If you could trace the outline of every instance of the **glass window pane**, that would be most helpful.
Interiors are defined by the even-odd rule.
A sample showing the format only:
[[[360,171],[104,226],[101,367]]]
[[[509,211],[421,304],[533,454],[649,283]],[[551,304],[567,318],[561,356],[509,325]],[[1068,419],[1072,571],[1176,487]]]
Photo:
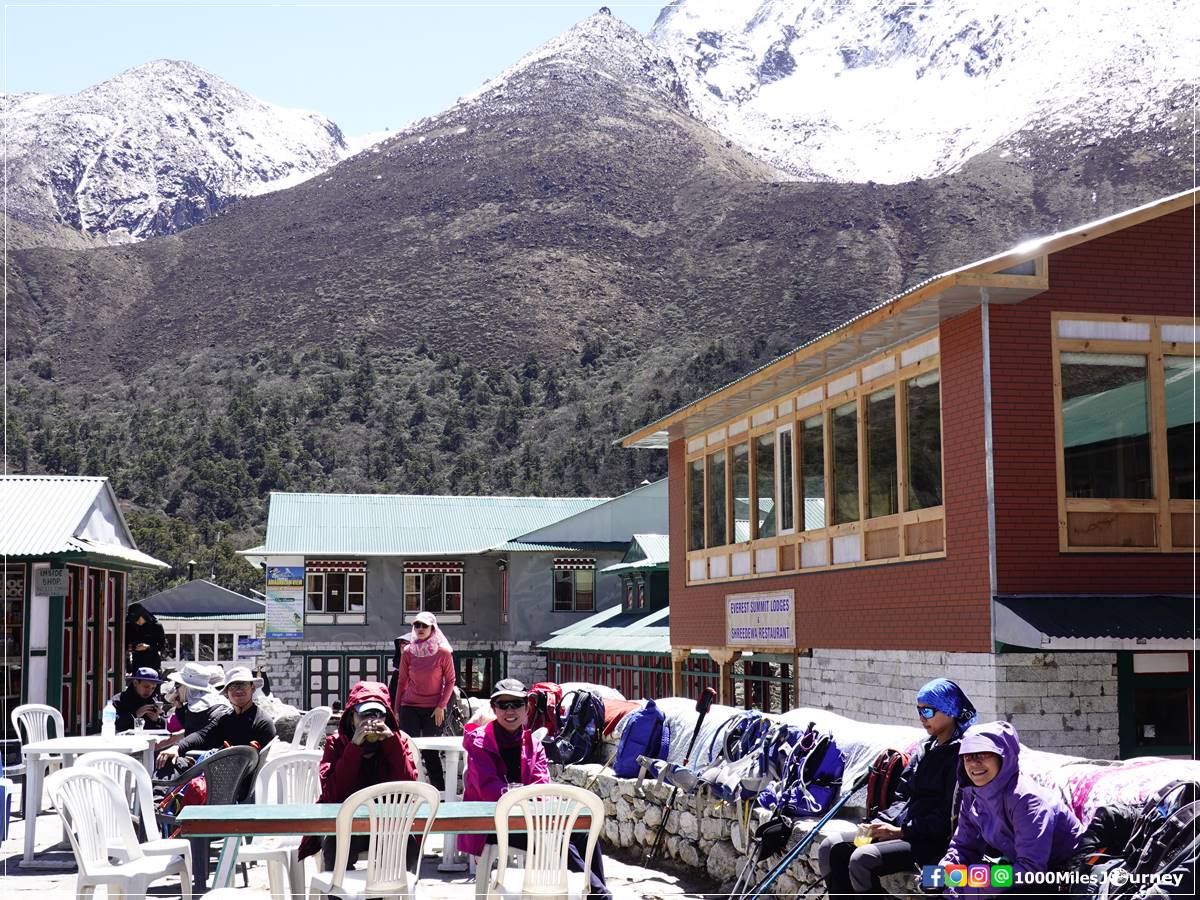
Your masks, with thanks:
[[[857,421],[857,402],[851,402],[834,409],[832,420],[832,448],[834,524],[857,521],[859,517]]]
[[[575,609],[580,610],[592,610],[594,606],[594,570],[578,570],[573,573],[575,582]]]
[[[322,574],[315,573],[307,575],[307,610],[315,612],[323,611],[324,607],[324,599],[323,595],[324,587],[324,579]]]
[[[1062,417],[1066,493],[1068,497],[1120,498],[1153,498],[1147,408],[1146,357],[1141,355],[1063,353],[1061,357]]]
[[[898,479],[896,441],[895,388],[889,388],[872,394],[868,397],[866,430],[867,448],[868,517],[888,516],[898,512]]]
[[[441,573],[423,573],[423,598],[424,610],[439,613],[443,611],[443,594],[444,578]]]
[[[179,640],[180,647],[178,659],[181,661],[196,660],[195,634],[181,634]]]
[[[779,527],[781,532],[793,531],[795,527],[794,504],[794,482],[793,433],[791,427],[777,431],[778,443],[779,475]]]
[[[744,443],[733,446],[731,453],[731,466],[733,505],[733,543],[739,543],[750,540],[750,480],[749,445]]]
[[[1167,747],[1185,747],[1194,743],[1186,711],[1192,704],[1188,683],[1172,678],[1167,679],[1147,677],[1135,679],[1134,685],[1134,712],[1136,745],[1140,748]]]
[[[232,661],[234,658],[234,637],[232,633],[218,633],[217,638],[217,661]]]
[[[775,508],[775,446],[774,435],[768,433],[758,437],[755,442],[755,492],[757,508],[757,525],[756,536],[762,538],[773,537],[776,533]]]
[[[802,455],[803,530],[816,530],[826,527],[823,422],[823,415],[815,415],[803,421],[801,449]]]
[[[444,576],[445,582],[445,590],[448,592],[454,592],[461,593],[462,589],[462,574],[447,574]]]
[[[211,633],[204,633],[199,635],[199,661],[206,662],[214,661],[215,649],[214,635]]]
[[[572,611],[574,605],[572,573],[568,570],[554,570],[554,611]]]
[[[726,545],[726,500],[725,451],[718,451],[707,456],[707,479],[708,537],[707,546],[712,547]]]
[[[346,608],[346,575],[342,573],[326,573],[325,611],[332,613],[344,612]]]
[[[406,573],[404,577],[405,588],[404,589],[406,593],[420,593],[420,575],[414,574]]]
[[[1196,422],[1195,399],[1195,384],[1200,365],[1195,358],[1168,356],[1164,358],[1169,495],[1171,499],[1193,499],[1195,495],[1195,430]]]
[[[905,392],[907,419],[907,508],[912,510],[943,505],[940,412],[940,374],[934,371],[906,381]]]
[[[689,516],[688,541],[688,550],[694,550],[704,549],[705,544],[704,519],[704,461],[702,457],[692,461],[689,465],[688,492]]]
[[[350,592],[358,592],[360,593],[365,591],[365,575],[361,574],[349,574],[347,577],[347,590]]]

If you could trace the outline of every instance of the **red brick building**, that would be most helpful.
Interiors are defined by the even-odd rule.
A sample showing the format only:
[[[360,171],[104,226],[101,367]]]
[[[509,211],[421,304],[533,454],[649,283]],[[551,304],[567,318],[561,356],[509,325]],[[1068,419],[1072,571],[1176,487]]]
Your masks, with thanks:
[[[910,721],[914,689],[927,678],[947,673],[965,687],[984,715],[1011,720],[1027,744],[1096,756],[1193,752],[1195,477],[1195,195],[1188,192],[1047,238],[930,279],[742,378],[624,438],[624,446],[667,448],[670,474],[671,644],[677,659],[703,649],[722,665],[722,690],[747,704],[748,667],[794,672],[798,703],[884,721]]]

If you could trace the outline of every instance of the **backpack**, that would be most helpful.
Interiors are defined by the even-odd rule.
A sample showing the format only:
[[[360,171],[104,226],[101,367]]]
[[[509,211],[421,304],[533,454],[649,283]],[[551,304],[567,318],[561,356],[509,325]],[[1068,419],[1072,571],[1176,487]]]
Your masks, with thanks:
[[[628,714],[617,747],[612,769],[617,777],[628,778],[636,776],[641,768],[638,757],[643,756],[655,759],[667,759],[670,743],[670,729],[665,720],[665,716],[652,699],[647,699],[643,707]]]
[[[547,736],[555,736],[558,732],[560,724],[559,715],[563,693],[561,686],[550,682],[541,682],[533,685],[528,692],[528,729],[533,731],[543,727],[547,729]]]
[[[563,696],[559,709],[566,708],[568,696],[572,701],[565,717],[560,717],[557,735],[548,735],[542,739],[542,745],[549,761],[565,766],[577,764],[587,761],[596,745],[604,723],[604,708],[602,699],[591,690],[574,690]]]
[[[774,802],[777,812],[792,817],[816,816],[827,812],[839,795],[844,767],[844,756],[830,734],[819,732],[811,723],[792,750],[784,771],[781,787],[775,791],[765,791],[759,795],[759,803]]]
[[[909,762],[909,756],[901,751],[889,748],[880,752],[869,767],[866,800],[869,819],[873,818],[880,812],[889,808],[894,801],[902,773]]]

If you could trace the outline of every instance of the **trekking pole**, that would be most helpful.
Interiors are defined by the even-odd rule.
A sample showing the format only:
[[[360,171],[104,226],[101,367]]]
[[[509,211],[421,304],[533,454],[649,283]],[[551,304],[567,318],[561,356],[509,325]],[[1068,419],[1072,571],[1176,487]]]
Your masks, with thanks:
[[[688,765],[703,722],[716,697],[716,690],[710,686],[705,688],[696,702],[696,709],[699,714],[695,727],[682,762],[682,768]],[[656,861],[661,850],[666,830],[667,820],[672,806],[680,786],[675,783],[663,809],[663,815],[657,834],[649,852],[646,857],[647,863]]]
[[[822,829],[849,801],[851,797],[867,783],[869,771],[863,774],[839,799],[817,823],[780,861],[752,890],[747,896],[747,900],[756,900],[763,895],[800,855]]]

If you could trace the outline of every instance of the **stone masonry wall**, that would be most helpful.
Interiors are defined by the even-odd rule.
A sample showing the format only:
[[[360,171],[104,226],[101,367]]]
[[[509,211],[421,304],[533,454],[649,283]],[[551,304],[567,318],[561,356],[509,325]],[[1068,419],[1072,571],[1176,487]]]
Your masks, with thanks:
[[[812,658],[799,658],[800,692],[798,705],[826,709],[852,718],[890,724],[914,724],[915,690],[927,680],[943,675],[957,682],[975,703],[982,721],[1002,719],[1012,723],[1026,746],[1090,758],[1116,758],[1119,748],[1118,727],[1116,653],[1071,651],[991,654],[892,650],[813,649]]]

